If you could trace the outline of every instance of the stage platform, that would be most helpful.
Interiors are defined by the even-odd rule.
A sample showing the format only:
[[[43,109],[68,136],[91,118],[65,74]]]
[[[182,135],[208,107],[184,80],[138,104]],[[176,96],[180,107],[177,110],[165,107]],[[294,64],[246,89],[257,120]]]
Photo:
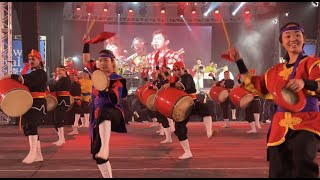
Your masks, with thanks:
[[[131,122],[127,125],[128,133],[125,134],[113,133],[110,140],[110,160],[113,170],[113,177],[118,178],[213,178],[268,178],[268,163],[266,160],[266,133],[270,124],[262,124],[262,128],[255,134],[250,134],[244,133],[250,128],[247,122],[230,121],[230,128],[222,128],[223,122],[214,122],[213,126],[219,130],[219,134],[209,139],[206,136],[204,126],[202,122],[190,122],[188,125],[190,146],[193,154],[193,158],[186,160],[179,160],[178,157],[184,153],[176,136],[172,132],[173,143],[169,144],[159,144],[166,137],[155,134],[159,127],[150,127],[151,123],[143,123]],[[90,148],[90,142],[88,128],[80,128],[80,135],[67,135],[71,130],[71,126],[65,126],[66,145],[58,147],[51,143],[58,139],[55,129],[48,125],[42,126],[39,130],[44,161],[35,163],[28,165],[21,162],[27,154],[29,150],[28,140],[19,129],[18,126],[8,125],[2,125],[0,128],[0,178],[100,178],[102,177],[94,160],[91,159]]]

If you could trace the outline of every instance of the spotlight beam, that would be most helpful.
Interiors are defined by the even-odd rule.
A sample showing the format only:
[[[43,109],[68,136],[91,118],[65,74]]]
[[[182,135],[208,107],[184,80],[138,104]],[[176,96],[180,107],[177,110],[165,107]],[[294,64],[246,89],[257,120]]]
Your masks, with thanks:
[[[232,14],[234,17],[239,10],[246,2],[241,2],[239,6],[232,12]]]

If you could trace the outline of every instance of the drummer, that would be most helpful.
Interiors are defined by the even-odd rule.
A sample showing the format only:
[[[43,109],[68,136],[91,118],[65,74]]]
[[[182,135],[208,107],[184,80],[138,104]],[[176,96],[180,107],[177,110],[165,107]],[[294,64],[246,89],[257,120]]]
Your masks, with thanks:
[[[99,52],[99,58],[98,60],[100,64],[99,70],[105,74],[110,80],[107,89],[103,91],[99,91],[93,87],[92,96],[93,106],[91,114],[92,120],[90,124],[91,147],[91,151],[93,158],[96,162],[101,173],[104,178],[112,178],[112,170],[111,165],[109,159],[109,143],[111,131],[121,133],[126,133],[127,131],[124,120],[123,110],[119,103],[120,103],[120,98],[125,98],[127,95],[126,81],[127,80],[115,73],[116,69],[116,58],[112,51],[104,49]],[[83,49],[83,63],[90,71],[92,73],[98,69],[96,65],[95,61],[90,61],[91,53],[90,55],[89,48],[91,46],[87,43],[85,43]],[[83,37],[84,43],[90,39],[86,33]],[[101,83],[107,83],[106,81]]]
[[[233,120],[237,118],[235,116],[236,112],[236,108],[234,104],[230,101],[229,97],[228,96],[227,100],[220,104],[221,106],[222,112],[223,110],[223,114],[225,125],[222,127],[227,128],[229,128],[229,103],[231,106],[232,118]],[[234,80],[230,78],[230,72],[228,71],[224,71],[224,78],[217,83],[217,87],[218,86],[225,88],[230,92],[231,90],[234,86]]]
[[[277,96],[281,100],[273,99],[277,105],[277,111],[273,117],[267,143],[269,155],[269,178],[319,178],[319,166],[317,162],[317,152],[319,145],[319,139],[320,129],[319,122],[320,116],[319,109],[315,95],[320,93],[320,59],[304,55],[303,48],[305,42],[304,29],[297,23],[293,22],[289,22],[280,29],[280,35],[279,40],[282,46],[286,51],[284,58],[286,62],[277,64],[268,70],[264,76],[251,76],[248,72],[246,66],[237,49],[231,47],[228,51],[230,59],[235,61],[241,74],[249,81],[244,81],[250,92],[258,92],[263,98],[269,93]],[[306,105],[302,110],[298,109],[294,112],[287,110],[290,107],[280,106],[279,103],[282,103],[281,96],[278,92],[279,88],[273,88],[279,81],[287,84],[283,87],[297,94],[304,93],[307,99],[299,99],[299,101],[306,100]]]
[[[196,93],[195,84],[193,80],[193,77],[188,73],[187,72],[183,63],[181,62],[176,62],[173,64],[174,76],[170,81],[170,83],[167,83],[162,86],[165,88],[171,87],[175,87],[181,89],[182,89],[194,99],[195,103],[193,110],[193,114],[198,114],[202,116],[204,124],[205,124],[206,132],[208,138],[211,138],[216,131],[212,129],[212,117],[209,112],[209,108],[207,104],[202,103],[196,100]],[[184,150],[184,154],[179,157],[179,159],[187,159],[193,157],[192,153],[190,149],[189,143],[187,135],[187,126],[186,126],[189,120],[190,116],[190,115],[183,121],[179,122],[175,122],[175,129],[174,133],[178,138],[180,142],[180,143]]]
[[[159,112],[157,111],[153,111],[155,112],[151,112],[151,117],[157,119],[159,123],[161,123],[164,133],[166,137],[167,138],[159,143],[172,143],[172,140],[170,127],[169,120],[163,115]],[[168,79],[167,78],[168,73],[169,72],[165,71],[167,73],[161,73],[161,72],[158,65],[156,68],[156,71],[152,72],[152,77],[157,79],[155,80],[153,80],[151,85],[150,88],[160,90],[161,87],[166,83],[168,83]],[[161,128],[160,131],[162,130]]]
[[[261,101],[260,97],[257,93],[253,93],[251,94],[255,97],[253,99],[248,105],[245,109],[245,118],[248,122],[251,129],[246,133],[257,133],[257,131],[256,127],[260,129],[261,129],[259,118],[260,116]],[[238,81],[241,85],[239,86],[242,88],[244,88],[245,84],[243,82],[243,77],[245,76],[240,76],[240,80],[239,78]],[[257,75],[255,69],[251,69],[249,73],[253,76]],[[241,80],[242,78],[242,82]]]
[[[72,135],[78,134],[79,121],[81,113],[81,86],[78,77],[77,71],[73,69],[69,69],[68,71],[71,82],[70,94],[74,99],[74,103],[72,109],[74,110],[75,116],[74,121],[74,125],[72,126],[73,130],[69,133],[67,134]]]
[[[30,149],[28,155],[24,158],[22,162],[28,164],[35,162],[43,161],[43,157],[41,152],[40,141],[38,134],[38,127],[44,118],[46,114],[46,106],[47,106],[45,98],[45,94],[47,78],[47,75],[43,68],[45,67],[42,60],[41,55],[37,50],[32,49],[30,54],[28,55],[29,63],[31,67],[31,72],[27,74],[20,75],[12,74],[8,74],[0,79],[4,79],[11,78],[28,87],[30,91],[33,98],[33,102],[32,106],[22,117],[22,123],[25,136],[28,136]]]
[[[67,109],[70,107],[70,94],[71,82],[67,73],[67,70],[65,66],[61,65],[60,65],[56,68],[57,74],[58,72],[57,79],[58,79],[56,83],[55,82],[54,90],[56,93],[58,101],[58,104],[55,110],[54,121],[55,128],[58,134],[59,140],[53,143],[54,144],[58,146],[62,146],[65,142],[64,129],[64,124],[66,116]]]

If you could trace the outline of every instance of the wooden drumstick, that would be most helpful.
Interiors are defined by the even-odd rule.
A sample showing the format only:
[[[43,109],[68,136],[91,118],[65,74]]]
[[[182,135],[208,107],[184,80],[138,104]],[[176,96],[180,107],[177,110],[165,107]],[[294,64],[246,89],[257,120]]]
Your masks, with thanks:
[[[228,33],[226,28],[225,23],[223,19],[223,17],[221,17],[221,21],[225,35],[227,40],[229,50],[231,47],[231,45]]]
[[[21,132],[22,128],[22,116],[20,116],[19,125],[19,129]]]
[[[95,19],[93,19],[90,24],[89,29],[88,27],[87,34],[89,34],[90,33],[95,22]]]

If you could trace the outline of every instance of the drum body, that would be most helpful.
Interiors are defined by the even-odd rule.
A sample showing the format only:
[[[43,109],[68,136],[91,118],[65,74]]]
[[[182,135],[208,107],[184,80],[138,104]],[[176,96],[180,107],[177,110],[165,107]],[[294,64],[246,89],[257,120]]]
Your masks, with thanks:
[[[56,92],[50,92],[46,91],[46,95],[47,109],[48,112],[53,111],[57,106],[58,102],[56,94]]]
[[[250,92],[245,89],[240,87],[235,87],[237,88],[233,88],[230,92],[229,97],[233,104],[236,105],[236,106],[244,109],[248,107],[248,106],[253,99],[254,98],[253,96]]]
[[[155,98],[157,91],[158,90],[152,89],[146,88],[148,89],[143,90],[145,91],[141,93],[142,95],[142,101],[145,106],[152,111],[157,111],[155,104]]]
[[[140,102],[143,104],[144,104],[142,98],[142,94],[145,90],[149,88],[150,85],[149,84],[145,84],[140,86],[139,86],[136,91],[135,94]]]
[[[218,86],[213,86],[210,90],[209,95],[211,99],[219,103],[225,102],[227,99],[229,95],[229,94],[228,90],[222,87]]]
[[[27,86],[24,85],[20,83],[13,79],[2,79],[4,80],[0,80],[0,95],[1,93],[0,100],[0,107],[3,112],[7,115],[11,117],[16,117],[20,116],[24,114],[31,108],[33,103],[33,99]]]
[[[165,116],[174,120],[174,121],[179,122],[183,121],[192,113],[192,109],[194,104],[193,98],[183,91],[176,88],[170,87],[165,89],[163,88],[158,91],[156,95],[155,102],[156,107],[157,111],[164,115]]]
[[[96,70],[92,73],[91,78],[93,85],[97,90],[102,91],[106,90],[108,87],[110,82],[108,78],[105,73],[100,70]]]

